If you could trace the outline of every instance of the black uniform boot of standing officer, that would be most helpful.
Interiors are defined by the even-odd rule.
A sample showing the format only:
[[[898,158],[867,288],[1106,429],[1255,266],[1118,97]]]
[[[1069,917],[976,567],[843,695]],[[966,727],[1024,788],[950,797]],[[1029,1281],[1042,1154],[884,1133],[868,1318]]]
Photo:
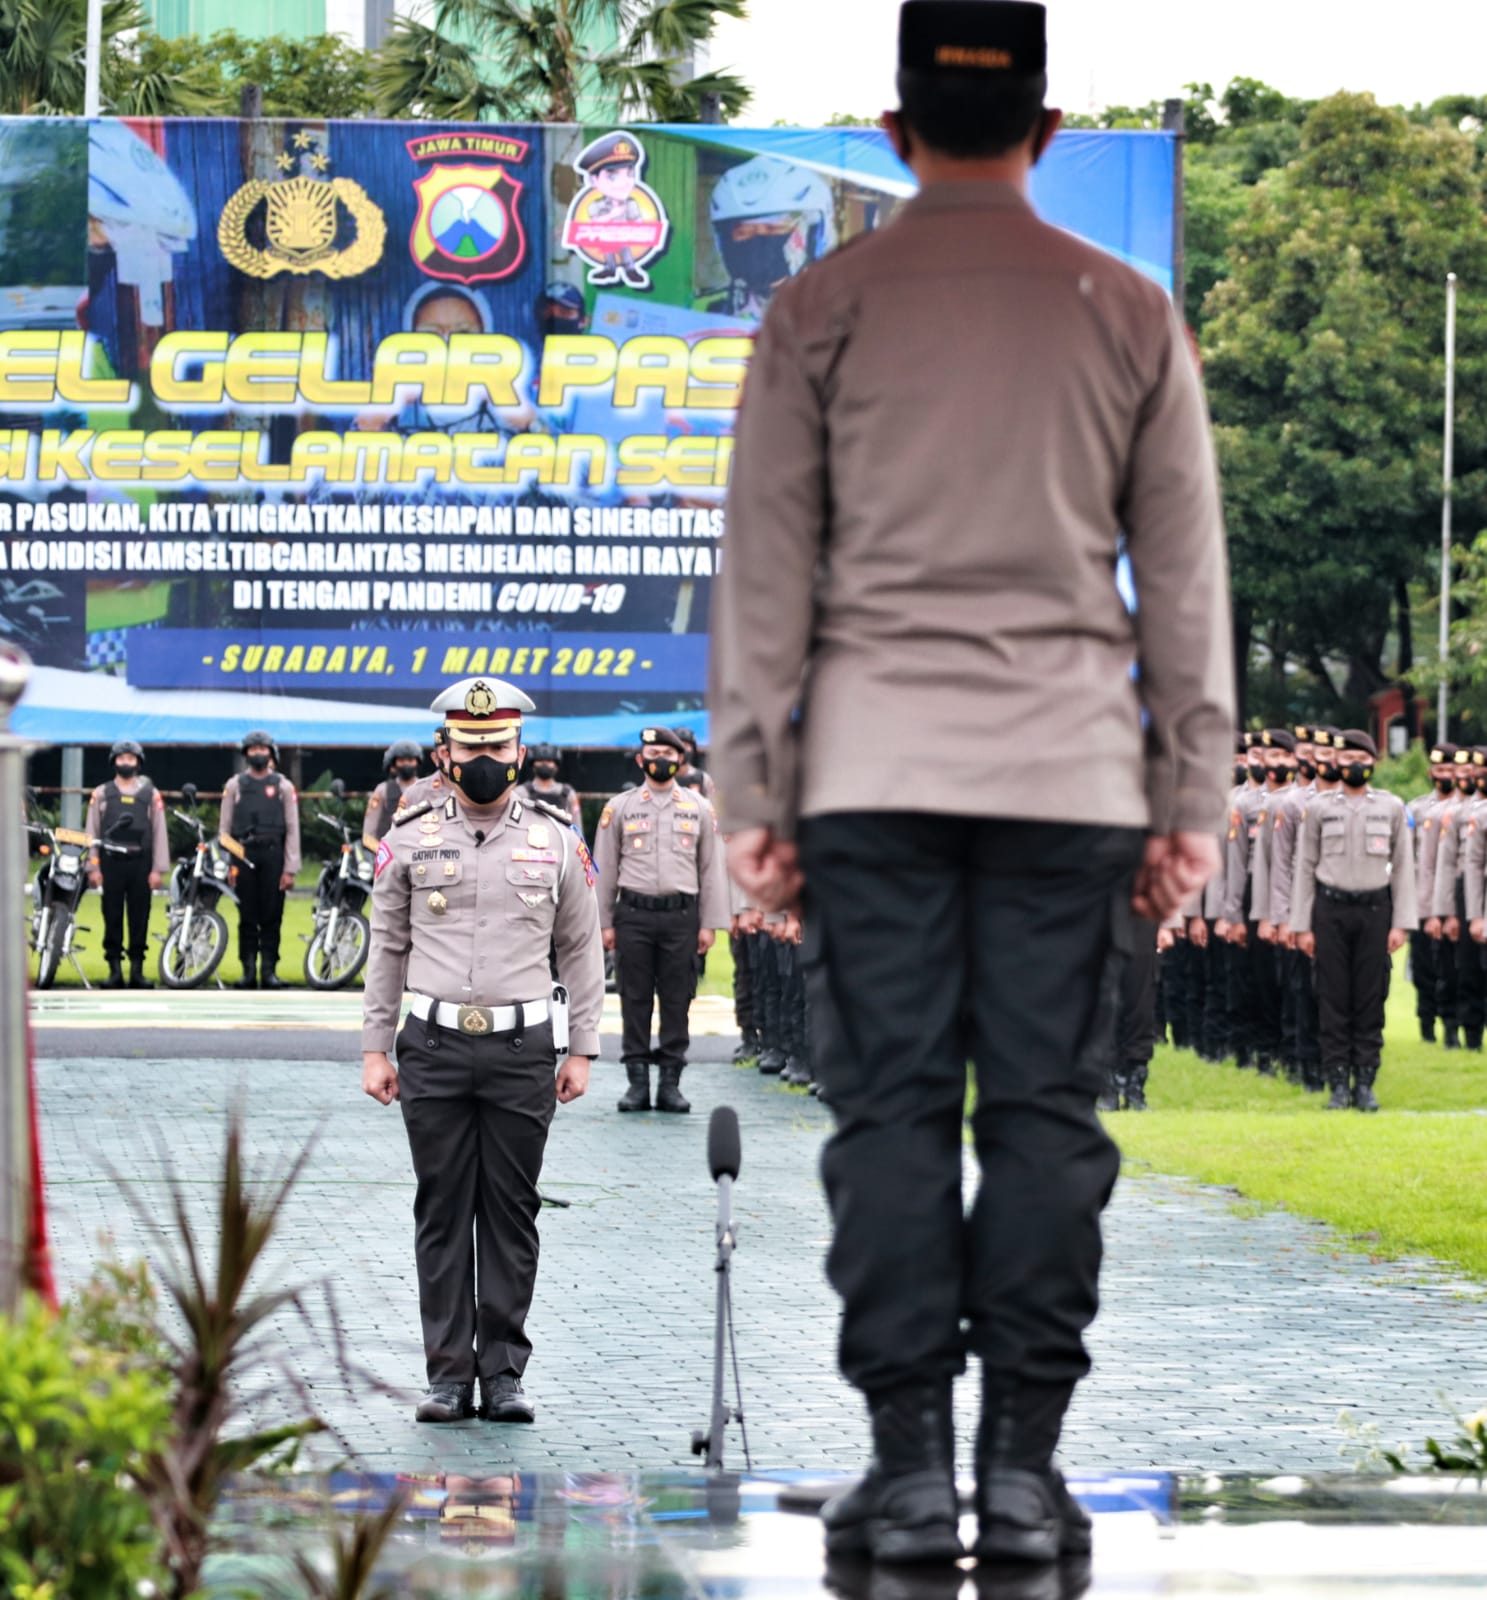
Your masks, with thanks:
[[[258,986],[256,959],[245,959],[243,961],[243,972],[239,979],[234,982],[233,987],[240,990],[256,990]]]
[[[748,1028],[743,1031],[740,1043],[732,1053],[732,1063],[738,1065],[757,1060],[761,1049],[760,1037],[757,1028]]]
[[[683,1068],[674,1064],[660,1066],[658,1070],[658,1083],[655,1100],[655,1109],[661,1113],[683,1114],[691,1112],[691,1103],[681,1094],[680,1085]]]
[[[1345,1078],[1341,1079],[1334,1077],[1331,1084],[1331,1092],[1329,1100],[1325,1109],[1329,1111],[1351,1109],[1353,1104],[1352,1094]]]
[[[650,1111],[652,1107],[650,1084],[650,1065],[644,1062],[625,1062],[625,1068],[628,1080],[628,1088],[618,1102],[617,1109],[622,1113]]]
[[[137,990],[150,989],[155,986],[145,975],[143,960],[134,961],[130,962],[130,969],[129,988]]]
[[[826,1504],[821,1513],[828,1553],[835,1556],[863,1556],[887,1564],[926,1565],[956,1562],[963,1554],[958,1532],[958,1499],[954,1474],[954,1435],[950,1379],[905,1385],[868,1398],[875,1456],[863,1480]]]
[[[270,969],[263,974],[259,987],[265,990],[281,990],[289,987],[288,982],[277,975],[276,971]]]
[[[1070,1494],[1060,1472],[1051,1463],[1072,1385],[1028,1384],[1004,1394],[990,1386],[985,1394],[976,1450],[976,1503],[979,1525],[975,1554],[980,1563],[1053,1563],[1062,1557],[1088,1555],[1092,1548],[1091,1521]]]
[[[121,962],[115,961],[109,963],[108,970],[108,975],[103,986],[108,989],[121,989],[125,987],[125,980],[123,974]]]

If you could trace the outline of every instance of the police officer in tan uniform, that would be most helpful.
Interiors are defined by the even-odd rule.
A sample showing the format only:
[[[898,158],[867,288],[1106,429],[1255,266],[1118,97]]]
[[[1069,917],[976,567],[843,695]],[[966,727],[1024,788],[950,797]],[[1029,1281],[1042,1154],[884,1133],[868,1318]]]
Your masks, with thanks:
[[[396,740],[384,754],[384,781],[376,787],[368,798],[364,819],[363,844],[373,851],[391,826],[396,812],[408,803],[407,796],[418,782],[422,751],[416,740]]]
[[[445,717],[452,791],[405,808],[378,847],[362,1032],[364,1091],[384,1104],[400,1100],[418,1185],[414,1202],[416,1259],[429,1391],[416,1411],[419,1421],[450,1422],[474,1414],[473,1384],[479,1377],[486,1420],[530,1423],[535,1413],[520,1383],[532,1349],[524,1328],[538,1267],[538,1180],[554,1106],[582,1096],[599,1046],[603,967],[592,861],[564,815],[515,799],[522,716],[534,707],[524,692],[497,679],[467,679],[446,690],[433,704]],[[405,989],[412,995],[409,1016],[397,1031]],[[553,985],[549,952],[556,954],[558,985]],[[397,1068],[388,1057],[396,1038]]]
[[[643,729],[637,760],[645,776],[644,784],[613,797],[601,814],[595,850],[605,948],[615,951],[622,1013],[622,1056],[629,1085],[617,1108],[623,1113],[651,1110],[650,1064],[659,1067],[655,1110],[681,1114],[691,1109],[679,1090],[690,1041],[688,1012],[695,985],[695,959],[712,947],[717,930],[731,925],[730,891],[713,806],[698,792],[676,784],[685,749],[679,735],[666,727]],[[659,1033],[655,1051],[651,1046],[652,1006],[659,1006]]]
[[[301,838],[297,795],[290,780],[277,769],[278,749],[269,732],[254,729],[244,736],[241,746],[248,770],[232,776],[225,785],[219,820],[219,831],[242,844],[249,869],[238,876],[240,978],[234,986],[245,989],[281,989],[288,986],[276,973],[285,897],[301,867]]]
[[[1413,821],[1418,899],[1422,924],[1410,933],[1410,968],[1417,995],[1417,1011],[1422,1041],[1436,1043],[1435,1023],[1439,1015],[1447,1048],[1455,1047],[1455,1014],[1440,1011],[1438,954],[1436,942],[1424,929],[1429,916],[1433,887],[1434,858],[1439,837],[1439,818],[1455,792],[1454,763],[1457,746],[1449,741],[1439,741],[1429,749],[1431,788],[1408,802],[1407,809]]]
[[[1301,953],[1314,960],[1320,1022],[1322,1069],[1332,1090],[1327,1109],[1379,1110],[1373,1088],[1380,1066],[1390,958],[1405,943],[1418,918],[1412,841],[1403,802],[1395,795],[1368,786],[1378,752],[1371,736],[1360,730],[1342,730],[1337,758],[1343,788],[1314,798],[1303,819],[1290,920]]]
[[[843,1301],[840,1365],[867,1397],[877,1457],[864,1483],[826,1510],[828,1548],[889,1561],[949,1561],[959,1554],[951,1387],[969,1352],[981,1358],[984,1386],[977,1464],[980,1557],[1053,1560],[1091,1537],[1051,1464],[1066,1406],[1088,1363],[1082,1335],[1096,1309],[1101,1211],[1118,1173],[1118,1154],[1095,1113],[1101,1052],[1134,909],[1165,919],[1215,870],[1234,711],[1224,541],[1213,451],[1195,360],[1169,295],[1135,270],[1037,218],[1026,196],[1028,174],[1060,121],[1046,106],[1044,8],[1005,0],[908,0],[901,11],[899,95],[884,125],[921,186],[892,220],[779,286],[759,331],[738,426],[723,563],[714,584],[710,749],[733,877],[762,910],[785,908],[805,888],[804,957],[816,1034],[815,1072],[838,1123],[821,1168],[836,1224],[827,1270]],[[961,1173],[967,1056],[975,1060],[981,1198],[964,1214]],[[1114,581],[1124,533],[1141,607],[1131,615]],[[936,783],[926,786],[916,748],[937,752]]]
[[[104,928],[103,952],[109,968],[105,988],[122,988],[126,911],[128,920],[129,987],[152,988],[144,973],[152,891],[158,889],[171,868],[163,799],[151,781],[141,775],[144,754],[141,746],[133,740],[120,740],[111,747],[115,777],[92,791],[85,826],[89,839],[105,841],[120,848],[101,853],[94,847],[89,857],[89,882],[101,891]]]
[[[1452,1019],[1447,1025],[1448,1038],[1454,1043],[1459,1025],[1461,1048],[1482,1051],[1487,998],[1480,950],[1469,937],[1465,876],[1470,837],[1481,826],[1482,798],[1477,784],[1487,768],[1487,751],[1473,747],[1458,747],[1453,765],[1457,794],[1439,811],[1426,931],[1437,939],[1438,995],[1444,997]]]

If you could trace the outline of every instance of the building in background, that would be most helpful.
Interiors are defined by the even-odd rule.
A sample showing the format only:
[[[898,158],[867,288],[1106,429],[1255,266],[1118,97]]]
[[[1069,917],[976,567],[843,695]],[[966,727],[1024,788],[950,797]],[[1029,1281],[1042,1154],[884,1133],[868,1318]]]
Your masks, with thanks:
[[[192,34],[206,36],[228,27],[250,38],[279,34],[308,39],[327,33],[342,34],[357,47],[374,47],[380,43],[395,12],[400,9],[397,0],[256,0],[248,7],[239,0],[142,0],[156,30],[166,38]],[[401,10],[414,9],[404,0]]]

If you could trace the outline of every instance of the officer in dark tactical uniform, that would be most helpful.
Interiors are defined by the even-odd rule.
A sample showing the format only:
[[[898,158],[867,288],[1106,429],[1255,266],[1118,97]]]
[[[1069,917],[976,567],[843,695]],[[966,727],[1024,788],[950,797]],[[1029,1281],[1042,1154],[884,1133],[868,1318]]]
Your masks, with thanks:
[[[540,801],[565,813],[575,825],[582,829],[582,809],[577,791],[569,784],[560,780],[561,755],[557,748],[549,744],[538,744],[530,750],[530,775],[517,789],[517,796],[531,804]]]
[[[291,782],[275,768],[278,752],[270,733],[255,729],[244,736],[241,747],[249,769],[230,778],[224,790],[219,828],[245,848],[245,867],[237,881],[240,908],[239,951],[243,972],[235,987],[277,989],[288,986],[276,973],[285,896],[301,866],[300,828],[297,797]]]
[[[103,951],[109,968],[105,987],[123,988],[122,962],[125,945],[125,920],[127,912],[131,988],[153,987],[144,976],[151,894],[162,882],[170,864],[163,800],[150,780],[139,775],[144,755],[139,743],[122,739],[110,748],[115,776],[92,792],[86,823],[88,837],[122,847],[125,853],[92,851],[89,863],[89,882],[101,890],[104,926]]]
[[[406,796],[418,781],[422,750],[417,741],[406,739],[395,742],[385,751],[383,765],[386,778],[368,797],[363,830],[363,844],[373,851],[392,825],[397,811],[406,801]]]

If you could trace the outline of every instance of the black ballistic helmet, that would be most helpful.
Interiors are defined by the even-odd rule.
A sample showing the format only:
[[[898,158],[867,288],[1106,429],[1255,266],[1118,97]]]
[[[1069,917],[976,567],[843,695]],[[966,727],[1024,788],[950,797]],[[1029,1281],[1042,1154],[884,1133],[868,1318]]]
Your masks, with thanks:
[[[271,734],[261,728],[247,731],[240,743],[240,751],[245,754],[251,748],[255,746],[263,746],[269,749],[273,759],[277,762],[279,755],[278,747]]]
[[[133,755],[142,765],[144,758],[143,748],[134,740],[122,739],[115,742],[111,747],[109,753],[110,760],[114,760],[121,755]]]
[[[423,752],[417,741],[410,739],[401,739],[390,745],[384,754],[383,762],[384,770],[390,770],[398,760],[421,761]]]

